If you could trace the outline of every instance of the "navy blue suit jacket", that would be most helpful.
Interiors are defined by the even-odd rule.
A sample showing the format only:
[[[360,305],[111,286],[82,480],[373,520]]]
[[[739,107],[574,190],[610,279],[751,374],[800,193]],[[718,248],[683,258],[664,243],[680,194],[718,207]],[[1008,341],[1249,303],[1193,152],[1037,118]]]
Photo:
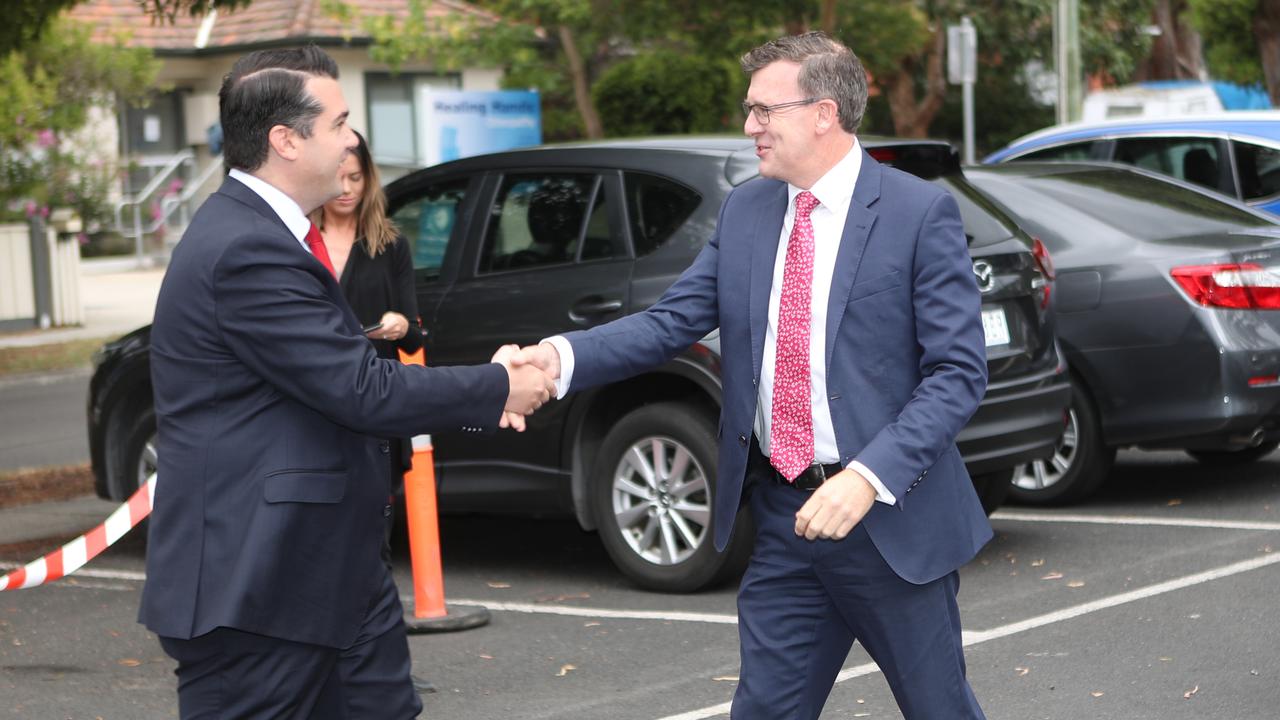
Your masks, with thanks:
[[[499,365],[429,369],[377,358],[332,275],[302,247],[267,203],[240,182],[230,178],[199,210],[174,252],[160,292],[151,338],[151,365],[158,429],[158,470],[140,618],[154,633],[189,639],[221,626],[334,648],[352,644],[385,571],[380,554],[390,482],[386,445],[379,437],[496,428],[508,391],[507,372]]]
[[[897,498],[895,506],[877,502],[862,522],[879,551],[898,576],[922,584],[947,574],[972,558],[993,535],[953,440],[980,403],[986,384],[986,357],[978,291],[957,205],[946,191],[903,172],[880,165],[864,152],[836,262],[828,305],[826,336],[827,397],[842,465],[857,459],[871,469]],[[573,390],[611,382],[660,365],[719,326],[723,390],[718,477],[714,501],[715,540],[721,550],[727,544],[742,494],[749,443],[756,415],[770,291],[788,197],[786,183],[757,177],[734,190],[724,203],[715,234],[681,278],[648,310],[590,330],[566,335],[575,355]]]

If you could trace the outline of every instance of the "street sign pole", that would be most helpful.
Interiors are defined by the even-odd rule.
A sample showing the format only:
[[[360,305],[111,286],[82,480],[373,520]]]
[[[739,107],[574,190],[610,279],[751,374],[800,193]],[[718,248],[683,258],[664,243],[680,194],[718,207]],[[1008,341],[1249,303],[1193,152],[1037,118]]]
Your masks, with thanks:
[[[963,17],[960,25],[948,26],[948,78],[951,84],[962,84],[964,163],[971,164],[975,163],[974,104],[974,86],[976,82],[977,59],[976,55],[977,43],[976,30],[969,17]]]

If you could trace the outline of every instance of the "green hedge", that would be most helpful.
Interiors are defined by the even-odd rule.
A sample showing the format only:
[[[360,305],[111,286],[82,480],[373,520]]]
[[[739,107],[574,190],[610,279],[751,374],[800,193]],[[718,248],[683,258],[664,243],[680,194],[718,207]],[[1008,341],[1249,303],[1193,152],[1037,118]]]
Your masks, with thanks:
[[[733,61],[715,60],[667,51],[653,51],[624,60],[612,66],[601,75],[592,88],[595,102],[607,136],[615,136],[722,132],[740,129],[741,119],[740,102],[745,93],[747,80]]]

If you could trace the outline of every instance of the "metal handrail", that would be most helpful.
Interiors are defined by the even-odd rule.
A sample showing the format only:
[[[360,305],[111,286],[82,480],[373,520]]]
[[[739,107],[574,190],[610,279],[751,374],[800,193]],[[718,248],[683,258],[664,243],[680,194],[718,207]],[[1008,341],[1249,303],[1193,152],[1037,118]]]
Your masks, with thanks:
[[[156,191],[162,184],[170,179],[184,163],[193,162],[196,157],[192,151],[184,150],[172,156],[142,189],[133,195],[122,198],[115,206],[114,213],[116,229],[123,237],[133,237],[138,243],[139,254],[141,254],[141,237],[155,231],[164,221],[163,215],[144,230],[141,221],[141,207]],[[133,218],[133,234],[127,233],[122,213],[125,207],[130,205],[134,207]]]
[[[167,196],[161,198],[161,210],[156,227],[158,229],[160,223],[166,222],[176,210],[181,210],[181,225],[188,225],[190,220],[189,214],[190,202],[215,174],[224,170],[221,154],[213,157],[211,161],[190,183],[186,184],[180,194]]]

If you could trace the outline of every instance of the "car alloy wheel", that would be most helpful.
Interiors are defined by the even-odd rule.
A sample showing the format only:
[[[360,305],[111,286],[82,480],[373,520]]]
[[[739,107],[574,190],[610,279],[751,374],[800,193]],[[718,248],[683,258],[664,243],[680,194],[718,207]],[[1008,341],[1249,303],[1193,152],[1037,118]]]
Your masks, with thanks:
[[[136,465],[136,475],[137,487],[142,487],[157,470],[156,435],[153,433],[144,443]]]
[[[711,511],[707,475],[689,449],[671,437],[649,436],[638,440],[628,448],[617,465],[612,480],[612,506],[617,528],[623,539],[636,555],[656,565],[669,566],[688,560],[708,538]]]
[[[1071,407],[1068,412],[1063,434],[1052,456],[1047,459],[1039,459],[1015,468],[1012,482],[1014,487],[1028,491],[1039,491],[1053,486],[1060,482],[1070,469],[1077,456],[1079,437],[1079,423],[1075,408]]]

